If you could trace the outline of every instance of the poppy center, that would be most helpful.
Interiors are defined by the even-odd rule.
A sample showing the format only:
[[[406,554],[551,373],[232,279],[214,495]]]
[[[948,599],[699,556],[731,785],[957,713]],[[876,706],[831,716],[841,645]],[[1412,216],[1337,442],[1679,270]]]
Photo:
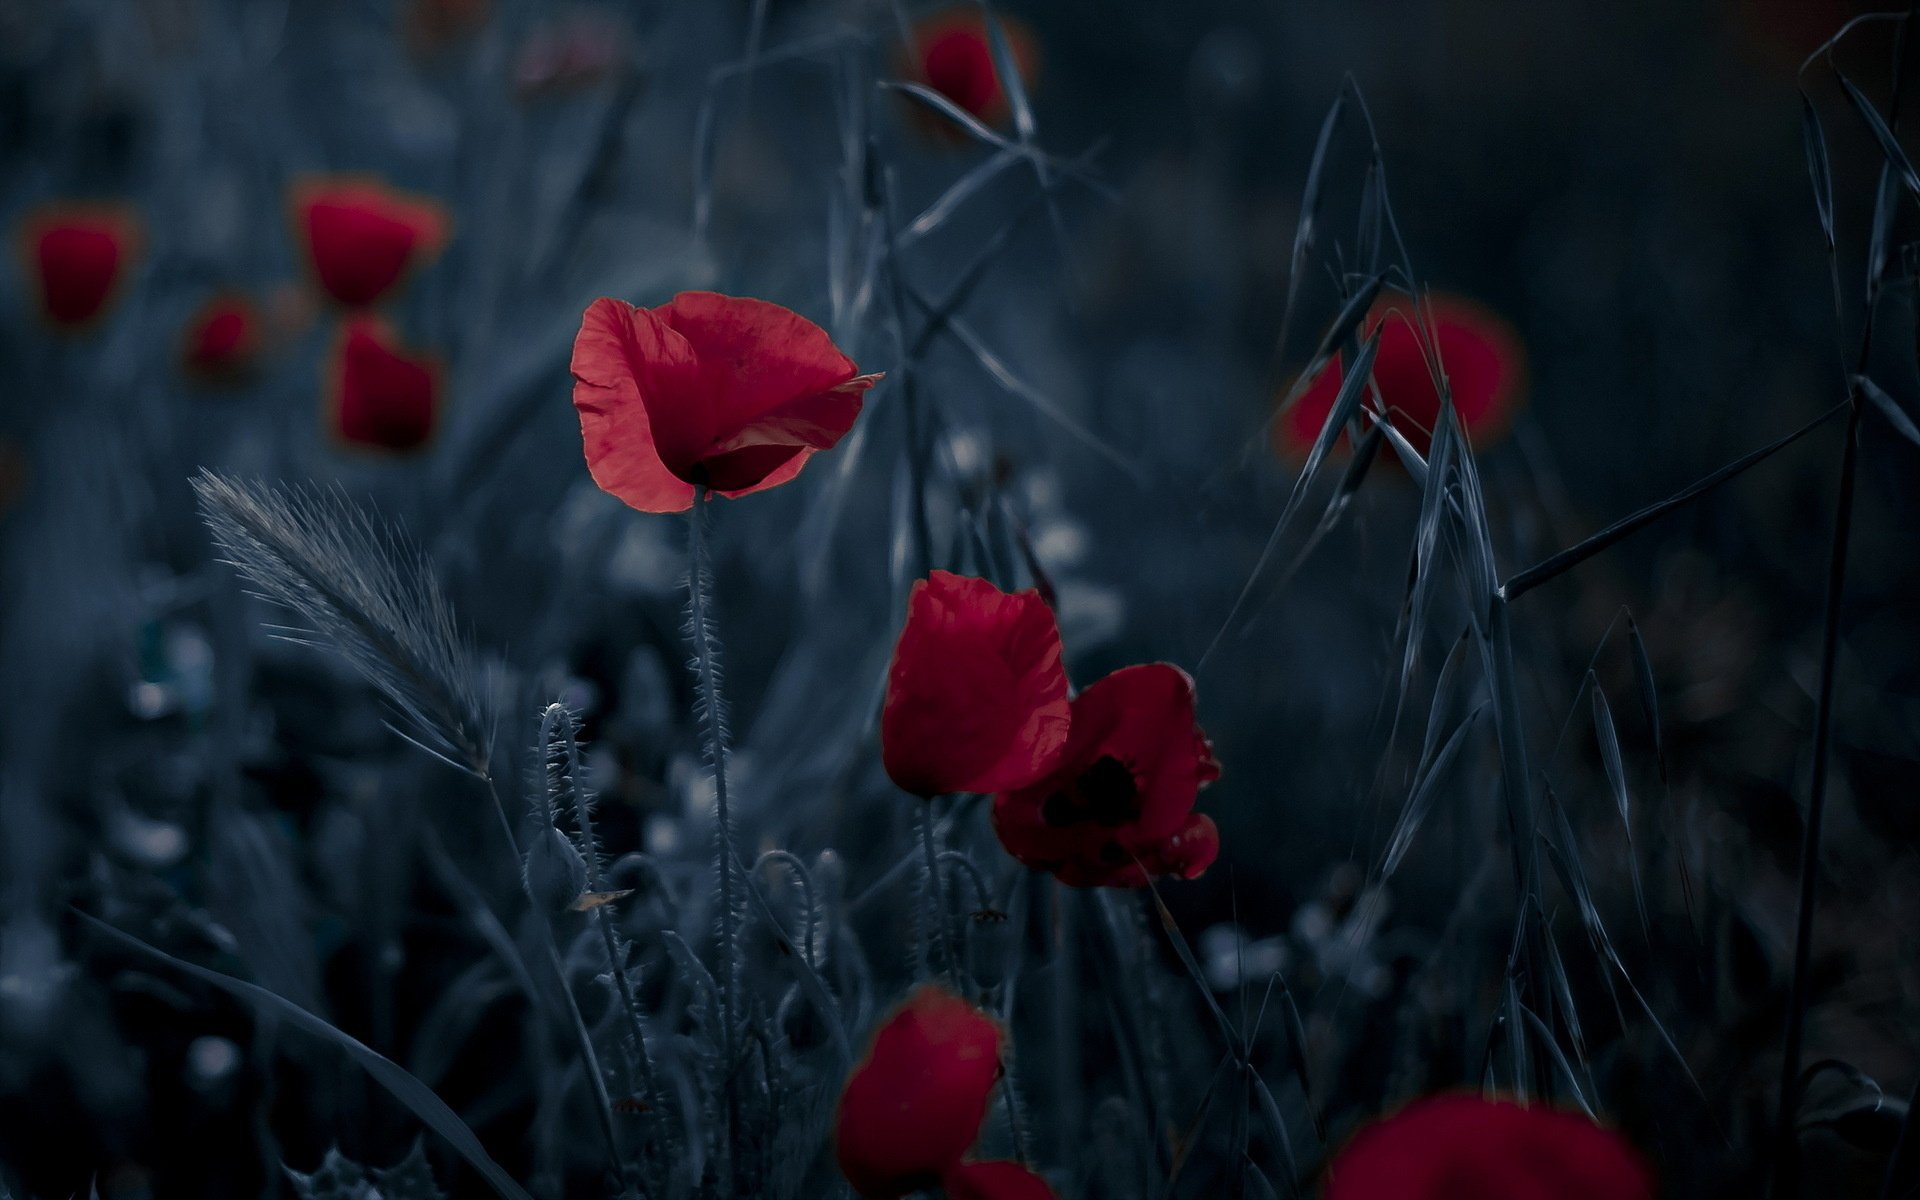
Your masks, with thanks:
[[[1131,770],[1111,755],[1103,755],[1064,788],[1049,795],[1042,808],[1043,819],[1051,826],[1060,827],[1090,822],[1110,828],[1127,824],[1139,818],[1141,808],[1138,785]]]

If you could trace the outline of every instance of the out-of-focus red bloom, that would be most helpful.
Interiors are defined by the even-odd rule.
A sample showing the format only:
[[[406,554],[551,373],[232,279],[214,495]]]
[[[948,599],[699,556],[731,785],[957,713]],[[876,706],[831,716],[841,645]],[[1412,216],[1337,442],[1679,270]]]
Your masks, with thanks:
[[[1653,1195],[1651,1175],[1636,1153],[1620,1137],[1578,1114],[1467,1095],[1447,1095],[1415,1102],[1394,1115],[1361,1129],[1334,1158],[1326,1172],[1325,1200],[1647,1200]]]
[[[840,1098],[836,1126],[836,1149],[839,1166],[855,1189],[869,1200],[890,1200],[935,1185],[975,1141],[1000,1070],[1001,1029],[997,1023],[958,996],[938,986],[925,983],[894,1009],[878,1030],[866,1056],[851,1072]]]
[[[1218,832],[1211,818],[1192,812],[1200,787],[1219,777],[1219,768],[1205,734],[1196,723],[1193,681],[1172,664],[1155,663],[1123,668],[1092,684],[1072,701],[1069,739],[1052,773],[1033,784],[1003,792],[993,799],[993,822],[1003,846],[1018,860],[1074,886],[1138,887],[1159,876],[1197,877],[1212,863],[1219,850]]]
[[[1506,432],[1524,395],[1525,355],[1516,333],[1505,321],[1480,305],[1458,297],[1435,295],[1421,312],[1431,312],[1433,340],[1449,382],[1456,411],[1465,430],[1477,444],[1486,445]],[[1424,456],[1441,408],[1439,396],[1415,327],[1416,311],[1405,298],[1377,305],[1363,323],[1363,335],[1378,329],[1380,338],[1372,376],[1400,434]],[[1307,455],[1331,412],[1345,375],[1338,355],[1312,381],[1293,406],[1274,423],[1275,448],[1285,457],[1296,460]]]
[[[950,1169],[943,1178],[943,1187],[949,1200],[1057,1200],[1057,1194],[1044,1178],[1017,1162],[1000,1160],[961,1163]]]
[[[416,48],[431,51],[476,32],[485,24],[491,12],[491,0],[411,0],[406,23],[409,36]]]
[[[1005,594],[987,580],[936,571],[911,588],[907,618],[892,657],[882,717],[882,759],[892,780],[905,791],[927,798],[950,792],[988,793],[1028,785],[1047,771],[1067,743],[1070,712],[1059,630],[1052,610],[1034,589]]]
[[[431,199],[397,192],[378,181],[360,177],[338,176],[307,181],[294,188],[294,219],[320,286],[338,302],[351,308],[371,305],[390,292],[410,268],[436,255],[447,239],[450,223],[443,209]]]
[[[38,295],[42,314],[57,327],[76,329],[84,327],[105,311],[124,279],[139,246],[139,222],[129,209],[108,204],[60,203],[41,208],[24,219],[20,234],[20,254]]]
[[[604,297],[587,308],[575,341],[571,365],[587,463],[596,484],[636,509],[652,512],[682,511],[690,507],[696,482],[733,498],[792,480],[813,452],[833,447],[851,429],[867,391],[881,376],[863,375],[818,326],[786,308],[764,301],[693,291],[651,310]]]
[[[181,355],[183,365],[190,375],[208,382],[226,382],[244,376],[254,364],[259,347],[262,318],[254,302],[244,295],[231,294],[213,297],[192,316],[183,329]]]
[[[513,78],[516,92],[525,99],[587,87],[613,73],[629,52],[627,26],[598,11],[584,10],[572,13],[547,28],[532,34],[514,57]]]
[[[440,402],[439,369],[431,358],[406,351],[387,327],[371,317],[351,317],[346,321],[334,348],[331,429],[337,439],[351,446],[400,453],[417,450],[428,442],[437,424]]]
[[[932,14],[915,24],[912,37],[913,57],[903,65],[905,75],[939,93],[967,113],[989,124],[1006,119],[1010,102],[998,74],[990,35],[983,13],[969,3]],[[996,13],[1023,85],[1031,88],[1038,61],[1034,39],[1023,24],[1003,14]],[[948,127],[943,118],[931,118],[942,128]]]

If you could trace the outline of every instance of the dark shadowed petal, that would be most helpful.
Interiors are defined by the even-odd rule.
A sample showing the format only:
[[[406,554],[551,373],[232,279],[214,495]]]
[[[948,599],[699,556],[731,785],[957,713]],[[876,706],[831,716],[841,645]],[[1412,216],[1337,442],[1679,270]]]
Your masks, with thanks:
[[[1219,767],[1206,736],[1196,723],[1192,679],[1172,664],[1156,663],[1124,668],[1094,683],[1072,701],[1069,741],[1052,772],[1031,785],[1000,792],[993,801],[993,823],[1004,847],[1016,858],[1076,886],[1139,886],[1150,876],[1173,874],[1192,879],[1218,854],[1217,833],[1211,822],[1191,814],[1200,788],[1218,777]]]
[[[21,255],[38,292],[42,314],[53,324],[70,329],[86,327],[105,311],[117,290],[138,247],[139,224],[130,211],[115,206],[86,204],[54,204],[27,217],[21,228]]]
[[[922,797],[952,792],[988,792],[1024,785],[1045,772],[1067,742],[1070,711],[1058,629],[1053,612],[1035,590],[1004,594],[989,581],[937,571],[911,589],[906,622],[894,650],[882,719],[883,759],[889,774],[902,789]]]
[[[656,310],[662,321],[688,341],[700,363],[703,392],[711,412],[719,450],[735,448],[728,444],[755,423],[780,410],[848,384],[858,374],[854,362],[837,349],[825,331],[799,314],[767,301],[694,291],[678,293],[670,303]],[[825,448],[841,437],[857,413],[859,388],[853,395],[854,403],[831,440],[790,443]]]
[[[839,1165],[854,1189],[870,1200],[889,1200],[936,1184],[974,1142],[1000,1071],[1001,1029],[992,1019],[946,989],[930,984],[920,986],[887,1017],[876,1034],[866,1057],[855,1067],[842,1092],[836,1122],[836,1149]]]
[[[430,200],[393,191],[377,181],[353,177],[331,177],[299,183],[295,190],[295,217],[316,277],[322,288],[339,303],[352,307],[370,306],[396,286],[409,268],[437,253],[447,236],[449,223],[442,209]]]
[[[259,347],[261,320],[258,308],[248,297],[240,295],[222,295],[209,300],[188,321],[182,332],[181,360],[189,374],[208,382],[230,381],[244,375],[253,364]]]
[[[1002,1160],[959,1163],[947,1172],[942,1184],[950,1200],[1056,1200],[1057,1194],[1044,1178],[1017,1162]]]
[[[1648,1200],[1652,1195],[1651,1175],[1632,1148],[1621,1138],[1578,1114],[1467,1095],[1449,1095],[1419,1101],[1359,1131],[1327,1167],[1325,1200]]]
[[[439,402],[439,375],[436,364],[428,357],[407,352],[383,324],[369,317],[349,318],[335,344],[333,358],[332,432],[338,440],[355,447],[395,452],[414,451],[427,443],[437,425]]]

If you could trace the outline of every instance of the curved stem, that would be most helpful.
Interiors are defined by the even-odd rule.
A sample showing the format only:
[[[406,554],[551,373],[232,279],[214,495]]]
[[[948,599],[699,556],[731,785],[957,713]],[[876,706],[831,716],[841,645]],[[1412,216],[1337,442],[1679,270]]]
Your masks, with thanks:
[[[934,931],[933,941],[938,947],[949,981],[958,984],[959,964],[954,951],[948,919],[949,914],[933,827],[932,800],[921,801],[917,815],[927,880],[924,900],[930,908]]]
[[[734,1027],[736,1007],[738,925],[734,894],[734,852],[726,773],[726,740],[721,702],[717,645],[713,632],[711,567],[705,531],[705,509],[711,491],[704,485],[696,485],[693,503],[688,511],[689,551],[688,587],[689,607],[688,635],[691,645],[706,752],[711,762],[715,794],[715,853],[719,895],[717,983],[726,1124],[718,1156],[721,1195],[729,1200],[736,1194],[733,1150],[738,1128],[738,1101],[734,1075],[738,1064]]]

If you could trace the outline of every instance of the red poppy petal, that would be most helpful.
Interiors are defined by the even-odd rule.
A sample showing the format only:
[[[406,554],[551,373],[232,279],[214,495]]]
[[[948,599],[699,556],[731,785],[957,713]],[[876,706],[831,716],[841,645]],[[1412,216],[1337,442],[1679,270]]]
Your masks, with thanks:
[[[138,241],[138,224],[131,215],[114,207],[74,204],[58,206],[28,218],[22,228],[22,251],[39,294],[43,314],[55,324],[72,329],[89,324],[105,310],[114,295]]]
[[[347,322],[335,349],[332,418],[336,436],[350,445],[399,452],[417,449],[428,441],[437,423],[439,401],[437,373],[430,359],[405,352],[382,325],[370,318],[356,318]]]
[[[942,1181],[949,1200],[1057,1200],[1057,1194],[1044,1178],[1018,1162],[1002,1160],[959,1163],[948,1171]]]
[[[701,364],[704,397],[713,414],[713,427],[724,442],[781,408],[850,383],[857,374],[857,366],[838,349],[824,330],[802,316],[775,303],[694,290],[677,294],[672,301],[656,310],[661,320],[686,340]],[[851,423],[852,414],[825,445],[831,446]]]
[[[1053,612],[1035,590],[1004,594],[989,581],[938,571],[914,585],[909,597],[907,619],[895,648],[882,715],[883,762],[891,778],[904,790],[923,797],[953,792],[992,792],[1029,783],[1047,770],[1069,739],[1070,711],[1058,627]]]
[[[1007,852],[1035,869],[1047,870],[1072,886],[1139,886],[1147,877],[1169,874],[1195,878],[1218,853],[1217,832],[1210,821],[1191,814],[1200,788],[1218,777],[1219,767],[1203,731],[1195,723],[1192,679],[1172,664],[1156,663],[1124,668],[1094,683],[1072,701],[1069,739],[1053,771],[1033,784],[996,794],[991,814],[995,830]]]
[[[214,380],[232,377],[243,372],[250,366],[258,348],[260,319],[254,303],[242,296],[227,296],[210,300],[189,320],[182,333],[182,361],[189,372],[204,379]]]
[[[1652,1194],[1651,1174],[1625,1141],[1581,1115],[1466,1095],[1448,1095],[1415,1102],[1394,1115],[1361,1129],[1327,1168],[1326,1200],[1585,1200],[1647,1200]]]
[[[443,211],[430,200],[394,192],[379,184],[360,180],[333,180],[301,185],[296,198],[297,216],[316,277],[324,290],[340,303],[354,308],[370,305],[387,293],[413,264],[435,252],[445,240],[448,223]]]
[[[692,504],[693,486],[670,470],[655,445],[652,422],[641,392],[644,383],[675,389],[696,376],[691,349],[648,311],[605,297],[588,306],[575,341],[571,364],[575,384],[573,398],[580,419],[586,461],[597,485],[636,509],[649,512],[682,512]]]
[[[982,24],[964,25],[956,23],[927,36],[921,47],[922,71],[927,84],[963,110],[976,117],[986,118],[994,111],[1002,96],[990,42]]]
[[[854,1068],[842,1092],[836,1122],[836,1153],[840,1167],[857,1192],[871,1200],[889,1200],[932,1185],[974,1142],[1000,1071],[1001,1030],[995,1022],[955,994],[926,983],[895,1008],[876,1033],[866,1057]]]

